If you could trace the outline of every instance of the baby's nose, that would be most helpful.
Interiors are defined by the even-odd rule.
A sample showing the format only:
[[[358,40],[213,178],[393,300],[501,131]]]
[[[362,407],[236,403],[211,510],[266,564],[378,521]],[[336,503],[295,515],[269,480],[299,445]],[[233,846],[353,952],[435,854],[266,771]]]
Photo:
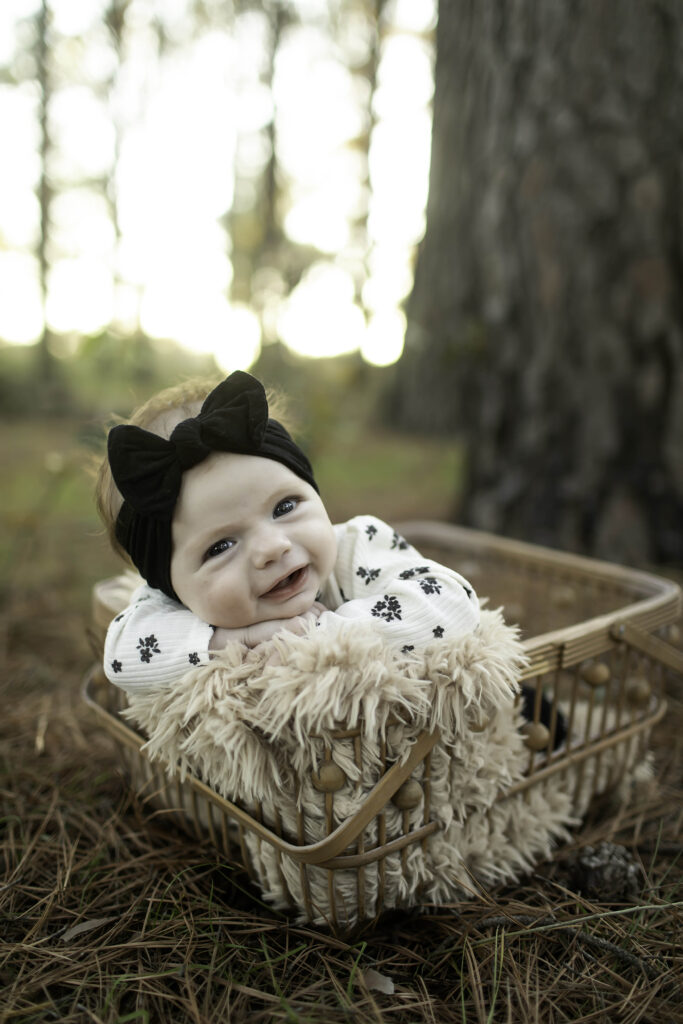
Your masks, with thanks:
[[[291,549],[291,542],[286,533],[275,525],[270,525],[259,530],[254,539],[253,549],[255,565],[260,568],[280,559]]]

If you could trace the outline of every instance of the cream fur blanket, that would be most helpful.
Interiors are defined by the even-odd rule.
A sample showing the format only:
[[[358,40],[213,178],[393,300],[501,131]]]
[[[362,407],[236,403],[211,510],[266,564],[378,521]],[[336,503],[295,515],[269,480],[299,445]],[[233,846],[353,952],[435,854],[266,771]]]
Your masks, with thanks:
[[[586,808],[572,769],[505,799],[505,790],[523,776],[530,755],[523,741],[515,696],[524,654],[515,629],[505,624],[499,611],[482,610],[480,629],[454,643],[437,640],[423,652],[393,655],[370,629],[346,628],[334,636],[280,634],[274,641],[279,663],[259,653],[231,647],[209,665],[190,670],[173,688],[131,696],[125,715],[146,732],[149,759],[162,761],[169,775],[195,773],[225,797],[251,811],[258,809],[268,827],[278,827],[294,843],[303,810],[306,844],[326,836],[326,797],[312,781],[328,746],[345,779],[332,801],[335,827],[355,812],[382,774],[381,744],[389,761],[405,761],[418,734],[438,727],[441,737],[430,757],[430,809],[440,828],[423,843],[415,843],[362,870],[301,867],[254,834],[247,833],[248,852],[265,897],[280,906],[293,905],[318,921],[352,926],[360,916],[373,917],[383,908],[448,902],[470,896],[493,883],[518,879],[549,852]],[[387,842],[402,834],[404,814],[391,801],[383,808]],[[378,822],[375,817],[362,834],[364,850],[378,843]],[[423,824],[424,796],[408,814],[411,829]],[[360,740],[333,738],[336,729],[360,727]],[[593,770],[588,762],[581,771],[587,793]],[[610,760],[603,756],[599,769],[606,779]],[[412,774],[421,783],[425,769],[422,762]],[[334,914],[329,888],[334,885]]]

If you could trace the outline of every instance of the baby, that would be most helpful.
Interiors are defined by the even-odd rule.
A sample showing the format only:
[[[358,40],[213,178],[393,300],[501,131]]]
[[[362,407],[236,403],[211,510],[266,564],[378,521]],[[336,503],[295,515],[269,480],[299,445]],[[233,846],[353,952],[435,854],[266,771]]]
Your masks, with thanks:
[[[113,427],[108,438],[108,459],[100,469],[97,503],[116,549],[127,554],[146,583],[135,592],[127,609],[112,622],[105,642],[104,667],[109,679],[129,692],[173,683],[192,667],[205,662],[231,642],[255,649],[284,629],[301,635],[312,629],[331,631],[357,624],[371,624],[388,643],[405,652],[441,637],[454,638],[478,628],[480,607],[473,589],[459,573],[422,557],[388,525],[371,516],[359,516],[335,527],[330,523],[308,460],[279,421],[269,417],[268,401],[262,385],[248,373],[235,372],[213,389],[188,385],[163,392],[140,409],[127,424]]]

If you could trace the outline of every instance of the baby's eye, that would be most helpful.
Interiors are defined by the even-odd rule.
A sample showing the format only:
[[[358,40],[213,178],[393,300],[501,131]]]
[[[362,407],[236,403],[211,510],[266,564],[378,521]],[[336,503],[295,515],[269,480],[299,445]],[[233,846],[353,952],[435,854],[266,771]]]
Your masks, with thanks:
[[[216,542],[209,547],[205,553],[204,557],[204,561],[208,560],[228,550],[233,546],[235,542],[228,538],[223,538]]]
[[[299,499],[293,497],[289,497],[277,503],[273,511],[273,517],[278,518],[288,514],[294,510],[298,505]]]

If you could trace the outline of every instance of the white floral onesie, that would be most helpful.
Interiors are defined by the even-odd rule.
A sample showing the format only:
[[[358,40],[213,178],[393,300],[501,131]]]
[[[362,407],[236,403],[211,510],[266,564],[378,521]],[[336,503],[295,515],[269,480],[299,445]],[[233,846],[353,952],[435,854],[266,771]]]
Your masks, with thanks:
[[[472,586],[458,573],[422,556],[387,524],[372,516],[359,516],[334,527],[339,551],[334,570],[317,597],[328,610],[317,619],[318,628],[330,632],[344,623],[371,623],[388,642],[406,652],[438,638],[453,638],[476,629],[479,623],[479,604]],[[210,661],[209,643],[214,629],[181,604],[144,584],[133,594],[130,605],[110,625],[104,648],[104,669],[109,680],[130,692],[170,685],[192,667]]]

